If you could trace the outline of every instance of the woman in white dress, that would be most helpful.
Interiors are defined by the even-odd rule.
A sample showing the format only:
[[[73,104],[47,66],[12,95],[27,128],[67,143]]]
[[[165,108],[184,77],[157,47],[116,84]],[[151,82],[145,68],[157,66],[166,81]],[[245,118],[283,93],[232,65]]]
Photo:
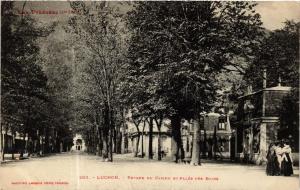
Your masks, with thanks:
[[[281,170],[281,166],[283,158],[283,146],[284,146],[282,142],[280,142],[275,148],[275,152],[279,166],[280,172]]]
[[[286,140],[282,149],[283,154],[282,155],[281,171],[282,175],[287,176],[291,176],[293,173],[293,163],[291,155],[292,151],[291,153],[291,147],[290,147],[288,142]]]

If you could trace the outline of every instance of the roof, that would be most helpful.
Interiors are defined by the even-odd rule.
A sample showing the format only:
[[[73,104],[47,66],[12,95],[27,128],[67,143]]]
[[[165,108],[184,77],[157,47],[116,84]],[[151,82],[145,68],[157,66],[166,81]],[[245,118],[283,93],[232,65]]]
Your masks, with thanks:
[[[251,96],[255,94],[259,93],[263,91],[289,91],[293,88],[286,86],[276,86],[274,87],[273,87],[262,89],[252,93],[241,96],[238,98],[240,99],[244,97]]]
[[[221,115],[219,113],[211,112],[206,115],[208,116],[215,116],[219,117]]]
[[[291,87],[283,86],[277,86],[275,87],[268,88],[264,89],[266,90],[273,91],[271,90],[278,91],[290,91],[291,89]]]

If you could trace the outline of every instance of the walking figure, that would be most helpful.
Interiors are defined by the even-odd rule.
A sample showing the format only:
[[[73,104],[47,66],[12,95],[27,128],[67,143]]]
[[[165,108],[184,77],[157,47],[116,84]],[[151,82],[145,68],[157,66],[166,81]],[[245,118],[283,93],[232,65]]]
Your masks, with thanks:
[[[282,155],[281,174],[285,176],[291,176],[293,173],[293,163],[291,155],[291,147],[289,145],[288,141],[283,141],[283,145],[282,150],[283,154]]]
[[[267,157],[267,161],[266,174],[270,176],[276,176],[280,175],[280,169],[278,159],[276,152],[276,149],[279,147],[275,145],[279,144],[277,143],[270,143],[268,150]]]

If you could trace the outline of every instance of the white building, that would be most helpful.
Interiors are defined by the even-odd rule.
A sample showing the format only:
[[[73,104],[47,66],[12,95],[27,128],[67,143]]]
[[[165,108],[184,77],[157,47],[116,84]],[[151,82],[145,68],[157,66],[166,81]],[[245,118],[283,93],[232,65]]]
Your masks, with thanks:
[[[138,126],[140,134],[139,134],[135,125],[131,119],[127,122],[128,130],[128,138],[129,136],[128,145],[128,150],[134,154],[137,150],[138,156],[142,155],[143,152],[144,156],[148,156],[149,142],[149,122],[145,121],[140,122],[139,126]],[[168,127],[170,124],[169,120],[164,120],[162,125],[160,134],[161,136],[161,150],[163,155],[161,156],[170,156],[171,154],[171,139],[170,128]],[[154,159],[158,154],[158,130],[155,122],[153,122],[152,143],[152,147]],[[136,144],[138,140],[138,136],[140,136],[139,142],[138,149],[137,149]]]
[[[78,134],[77,133],[73,139],[73,145],[71,149],[71,151],[86,151],[86,148],[84,140],[82,137],[82,135]]]

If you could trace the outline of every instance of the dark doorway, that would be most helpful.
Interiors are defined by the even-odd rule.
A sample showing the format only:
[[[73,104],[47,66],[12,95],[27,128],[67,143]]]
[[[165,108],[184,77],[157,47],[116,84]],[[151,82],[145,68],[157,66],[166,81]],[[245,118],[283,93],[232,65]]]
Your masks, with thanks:
[[[81,139],[77,139],[76,142],[76,150],[81,150],[82,148],[82,140]]]

